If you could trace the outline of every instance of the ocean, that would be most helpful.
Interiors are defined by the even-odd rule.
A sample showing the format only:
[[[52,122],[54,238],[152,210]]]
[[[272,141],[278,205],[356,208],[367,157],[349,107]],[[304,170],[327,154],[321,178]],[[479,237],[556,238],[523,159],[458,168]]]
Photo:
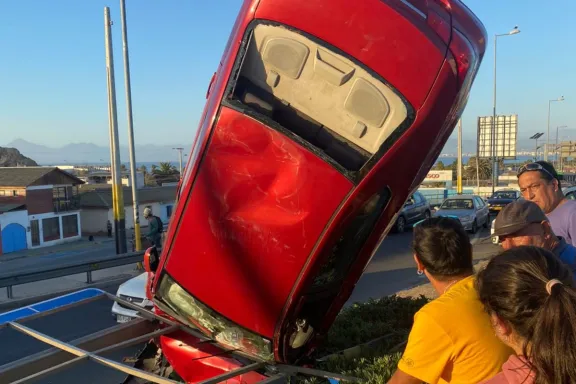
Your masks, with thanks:
[[[505,164],[508,163],[522,163],[529,160],[533,160],[535,158],[532,156],[518,156],[516,160],[505,160]],[[436,162],[437,163],[441,161],[445,164],[443,165],[449,165],[457,161],[457,157],[439,157]],[[467,163],[471,156],[463,156],[463,164],[467,164]]]

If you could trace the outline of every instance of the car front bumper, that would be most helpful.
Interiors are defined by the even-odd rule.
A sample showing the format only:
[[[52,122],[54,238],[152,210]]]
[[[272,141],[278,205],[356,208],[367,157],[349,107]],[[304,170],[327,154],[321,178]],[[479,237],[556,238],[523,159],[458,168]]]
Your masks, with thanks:
[[[461,223],[465,230],[469,231],[473,229],[473,221],[464,221],[460,220]]]
[[[133,319],[140,317],[137,311],[127,308],[122,306],[116,302],[114,302],[112,308],[112,316],[114,316],[119,323],[124,323]],[[143,306],[141,307],[150,310],[152,309],[152,306]]]

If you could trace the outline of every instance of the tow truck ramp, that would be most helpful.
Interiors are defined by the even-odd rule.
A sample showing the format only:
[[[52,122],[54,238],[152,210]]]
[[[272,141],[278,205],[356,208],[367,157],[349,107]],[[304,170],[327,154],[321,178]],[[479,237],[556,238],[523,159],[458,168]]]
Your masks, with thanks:
[[[0,314],[0,328],[10,328],[51,346],[52,348],[0,366],[0,383],[31,383],[42,379],[49,375],[68,369],[76,364],[89,360],[99,364],[122,372],[126,374],[125,384],[155,383],[164,384],[180,382],[155,373],[151,366],[136,357],[119,362],[102,356],[103,354],[146,343],[146,347],[152,345],[151,340],[161,335],[166,335],[176,331],[184,331],[205,342],[215,342],[197,331],[165,318],[143,308],[102,290],[90,288]],[[138,311],[141,318],[111,327],[69,342],[64,342],[26,326],[26,322],[53,314],[70,308],[102,299],[110,299],[124,306]],[[274,384],[287,383],[290,377],[299,376],[314,376],[329,379],[333,382],[344,381],[358,383],[358,379],[310,368],[254,361],[250,361],[245,366],[201,382],[200,384],[217,384],[251,371],[265,372],[268,377],[259,384]],[[246,357],[233,350],[225,351],[246,361]]]

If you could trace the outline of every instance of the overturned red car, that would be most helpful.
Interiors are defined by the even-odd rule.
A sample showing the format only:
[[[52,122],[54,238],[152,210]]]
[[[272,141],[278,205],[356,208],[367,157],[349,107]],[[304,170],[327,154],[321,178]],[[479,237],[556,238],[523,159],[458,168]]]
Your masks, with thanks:
[[[177,204],[160,259],[154,261],[154,250],[148,250],[149,292],[158,313],[198,330],[217,342],[206,346],[185,332],[159,337],[162,353],[181,377],[192,383],[239,366],[242,362],[226,355],[220,357],[215,348],[231,349],[253,360],[297,364],[322,340],[404,203],[430,170],[462,113],[485,50],[486,30],[473,13],[459,0],[246,0],[243,4],[220,63],[207,91],[207,101],[178,195]],[[236,382],[254,382],[263,376],[252,372]]]

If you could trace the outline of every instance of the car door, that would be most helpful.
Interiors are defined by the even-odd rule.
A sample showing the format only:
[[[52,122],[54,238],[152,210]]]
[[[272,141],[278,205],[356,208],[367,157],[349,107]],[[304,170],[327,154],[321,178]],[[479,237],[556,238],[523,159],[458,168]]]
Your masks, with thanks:
[[[488,207],[480,197],[475,197],[475,202],[477,207],[476,211],[477,221],[478,225],[481,225],[487,222],[489,213]]]
[[[417,216],[418,220],[424,219],[425,217],[425,213],[427,210],[427,203],[425,199],[422,195],[421,193],[417,192],[414,194],[417,204],[418,210],[418,214]]]
[[[407,202],[405,213],[405,216],[407,223],[411,223],[415,221],[417,219],[418,215],[417,210],[418,212],[417,201],[415,195],[411,195]]]

